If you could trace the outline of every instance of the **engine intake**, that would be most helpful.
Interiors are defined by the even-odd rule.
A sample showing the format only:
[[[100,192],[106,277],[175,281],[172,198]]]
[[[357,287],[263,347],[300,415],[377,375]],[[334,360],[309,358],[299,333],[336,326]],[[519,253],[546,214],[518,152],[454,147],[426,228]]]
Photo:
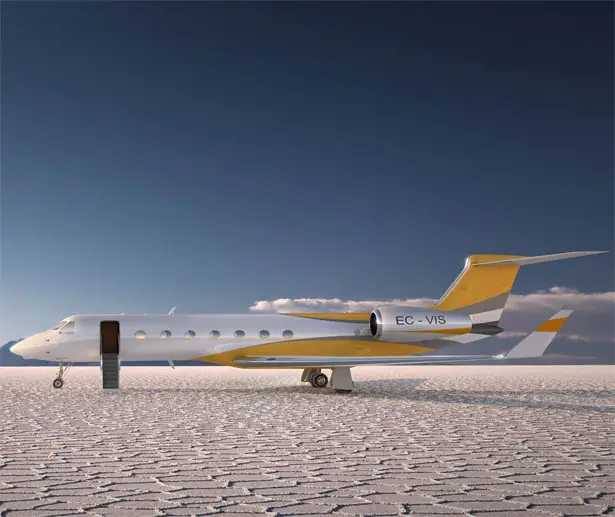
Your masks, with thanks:
[[[433,309],[395,306],[385,306],[374,310],[370,316],[370,331],[372,336],[381,340],[397,342],[412,342],[432,338],[463,334],[470,332],[472,328],[472,321],[468,315],[452,312]]]

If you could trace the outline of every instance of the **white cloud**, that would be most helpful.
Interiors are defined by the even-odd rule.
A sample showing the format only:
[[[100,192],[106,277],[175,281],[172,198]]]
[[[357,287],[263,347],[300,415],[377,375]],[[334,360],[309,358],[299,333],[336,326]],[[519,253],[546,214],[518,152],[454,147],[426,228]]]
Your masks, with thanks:
[[[504,328],[514,330],[530,330],[551,314],[564,307],[573,308],[573,313],[561,332],[561,336],[571,341],[590,343],[595,342],[615,342],[615,292],[589,293],[582,293],[575,289],[563,287],[553,287],[549,290],[523,295],[510,295],[502,322]]]
[[[508,298],[507,309],[525,311],[533,309],[550,309],[557,310],[563,307],[569,307],[578,311],[600,313],[613,313],[615,305],[615,292],[591,293],[583,293],[571,288],[555,286],[547,290],[538,291],[535,293],[523,295],[517,295],[513,294]]]
[[[271,301],[257,301],[249,309],[253,311],[278,312],[370,312],[376,307],[387,305],[394,305],[411,306],[415,307],[428,305],[436,302],[437,300],[423,298],[383,301],[346,301],[336,298],[299,298],[293,299],[282,298]]]
[[[504,339],[511,338],[525,337],[527,334],[527,332],[519,331],[507,330],[496,336],[496,337]]]
[[[590,342],[615,342],[614,333],[615,292],[591,293],[584,293],[572,288],[556,286],[546,290],[524,295],[513,294],[509,297],[501,324],[507,331],[497,336],[504,338],[518,337],[525,335],[559,309],[566,307],[575,310],[560,335],[571,341]],[[270,301],[257,301],[249,309],[253,311],[280,312],[368,312],[379,306],[390,305],[412,306],[417,307],[433,304],[438,300],[427,298],[416,298],[381,301],[347,301],[336,298],[299,298],[295,299],[281,298]]]

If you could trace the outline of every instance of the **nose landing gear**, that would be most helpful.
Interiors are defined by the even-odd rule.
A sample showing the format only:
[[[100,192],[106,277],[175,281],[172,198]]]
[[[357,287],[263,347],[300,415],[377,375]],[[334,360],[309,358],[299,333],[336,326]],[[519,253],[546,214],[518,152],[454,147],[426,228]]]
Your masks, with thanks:
[[[64,367],[62,362],[59,362],[59,369],[57,377],[54,379],[53,383],[53,387],[57,389],[62,388],[64,384],[63,376],[70,367],[70,363],[68,366]]]

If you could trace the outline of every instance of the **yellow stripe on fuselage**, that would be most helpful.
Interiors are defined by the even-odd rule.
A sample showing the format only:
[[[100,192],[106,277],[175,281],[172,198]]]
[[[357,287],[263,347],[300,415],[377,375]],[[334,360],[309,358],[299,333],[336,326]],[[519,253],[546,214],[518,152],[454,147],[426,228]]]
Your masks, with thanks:
[[[408,356],[433,351],[434,349],[420,346],[378,341],[345,339],[305,339],[261,344],[195,358],[194,360],[229,366],[234,366],[233,361],[248,356],[286,356],[295,357],[299,356],[310,357],[367,357],[390,356]]]

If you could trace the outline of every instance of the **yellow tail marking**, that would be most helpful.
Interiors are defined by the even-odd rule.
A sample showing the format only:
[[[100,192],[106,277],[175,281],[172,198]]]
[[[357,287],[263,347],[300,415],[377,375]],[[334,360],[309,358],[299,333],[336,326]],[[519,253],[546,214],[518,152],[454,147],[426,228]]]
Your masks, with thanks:
[[[471,267],[475,264],[486,262],[516,258],[522,258],[522,256],[510,255],[497,255],[481,254],[468,257],[467,266],[445,294],[440,302],[432,307],[442,310],[454,310],[474,304],[510,292],[519,269],[520,265],[496,266],[485,266],[477,268]]]
[[[537,328],[536,328],[535,332],[559,332],[563,325],[569,317],[564,317],[562,318],[552,319],[548,320],[542,324]]]

